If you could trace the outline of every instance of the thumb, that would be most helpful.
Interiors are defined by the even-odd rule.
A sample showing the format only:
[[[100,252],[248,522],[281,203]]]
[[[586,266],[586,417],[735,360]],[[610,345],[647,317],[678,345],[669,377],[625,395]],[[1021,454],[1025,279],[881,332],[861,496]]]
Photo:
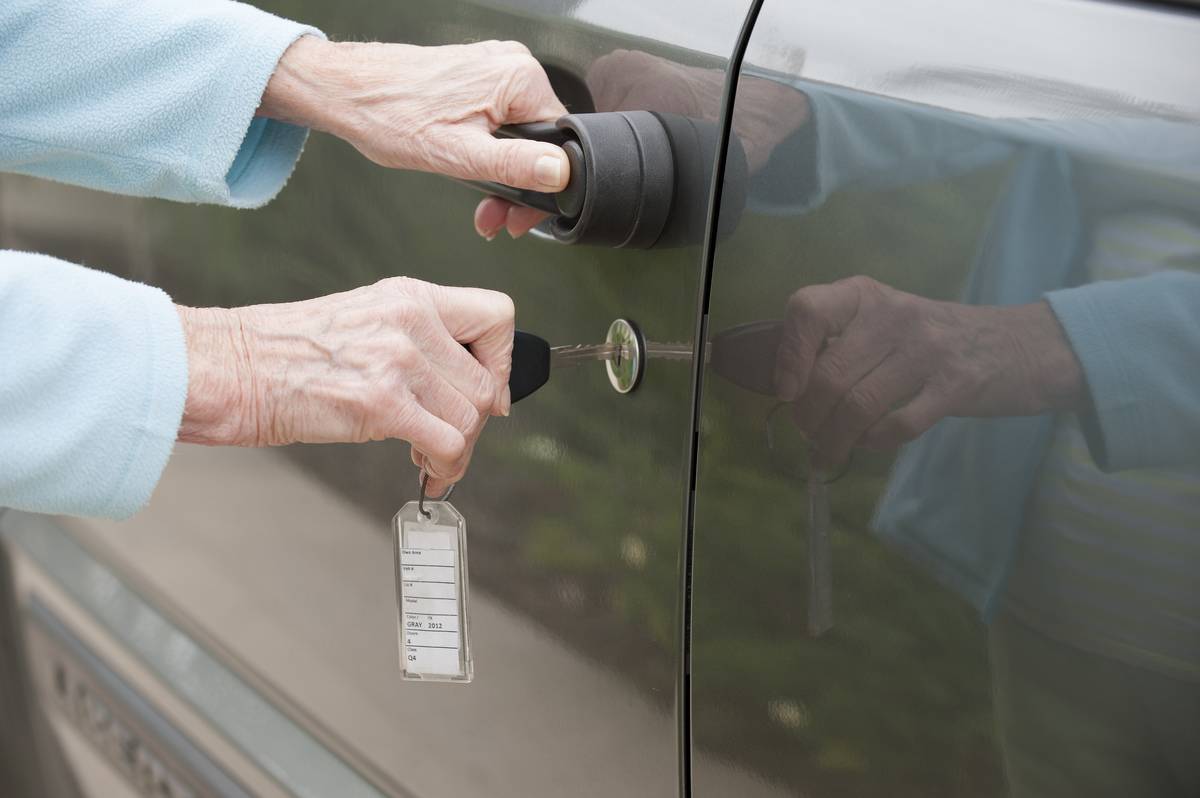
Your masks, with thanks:
[[[476,154],[472,161],[477,173],[472,178],[493,181],[518,188],[547,192],[559,192],[565,188],[570,178],[570,165],[565,153],[559,146],[547,143],[514,139],[498,139],[488,136],[479,138]]]

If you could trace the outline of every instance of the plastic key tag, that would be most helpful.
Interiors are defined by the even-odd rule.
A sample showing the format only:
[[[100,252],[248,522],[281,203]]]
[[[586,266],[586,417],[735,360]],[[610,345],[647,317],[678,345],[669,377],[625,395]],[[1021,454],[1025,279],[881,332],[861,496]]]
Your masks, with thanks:
[[[405,504],[393,519],[398,607],[399,649],[402,678],[410,680],[469,683],[474,678],[468,630],[468,600],[465,519],[448,501],[424,499],[425,478],[423,474],[421,499]]]

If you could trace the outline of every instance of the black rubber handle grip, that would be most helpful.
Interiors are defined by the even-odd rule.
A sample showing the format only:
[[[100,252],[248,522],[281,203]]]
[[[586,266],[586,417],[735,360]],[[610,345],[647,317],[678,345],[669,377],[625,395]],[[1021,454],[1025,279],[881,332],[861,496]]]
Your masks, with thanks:
[[[550,374],[551,357],[549,342],[531,333],[517,330],[514,335],[512,366],[509,381],[511,400],[514,403],[532,394],[548,381]]]

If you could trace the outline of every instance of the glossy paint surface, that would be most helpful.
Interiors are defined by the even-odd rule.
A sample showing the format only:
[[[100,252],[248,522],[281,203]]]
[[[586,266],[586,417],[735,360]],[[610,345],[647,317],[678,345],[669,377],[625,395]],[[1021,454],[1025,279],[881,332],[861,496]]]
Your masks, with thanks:
[[[653,364],[636,393],[618,395],[598,362],[564,372],[488,429],[453,500],[468,521],[476,679],[470,687],[402,683],[398,676],[389,521],[399,507],[416,496],[417,475],[404,444],[304,447],[265,452],[179,448],[149,509],[126,524],[66,522],[61,526],[231,667],[388,794],[428,796],[675,795],[680,787],[676,693],[682,668],[680,569],[691,383],[686,363]],[[701,249],[696,244],[649,252],[570,248],[532,238],[484,242],[471,229],[477,193],[433,176],[385,172],[337,140],[314,135],[284,194],[268,208],[253,213],[117,199],[30,181],[5,181],[5,246],[31,247],[156,282],[188,305],[235,305],[281,301],[344,290],[395,274],[503,290],[516,300],[519,325],[559,344],[600,343],[614,318],[634,319],[655,340],[688,343],[693,332]],[[314,24],[333,37],[436,44],[493,38],[522,40],[547,64],[570,110],[667,110],[716,121],[723,75],[747,2],[717,3],[689,34],[657,42],[629,22],[629,3],[593,0],[585,3],[378,3],[263,2],[267,9]],[[712,777],[724,781],[728,768],[709,762]],[[279,783],[293,785],[297,774],[282,773]]]
[[[812,556],[807,463],[812,450],[787,405],[745,389],[722,373],[714,350],[703,380],[694,541],[692,707],[694,751],[721,753],[750,776],[797,796],[1185,796],[1197,791],[1200,702],[1200,616],[1200,445],[1166,465],[1100,471],[1080,429],[1082,412],[945,420],[896,453],[857,449],[846,472],[827,486],[831,512],[833,627],[819,636],[808,632]],[[733,232],[715,251],[708,330],[710,341],[735,325],[826,312],[828,305],[788,302],[799,292],[864,275],[904,294],[910,307],[932,298],[956,310],[1036,303],[1046,291],[1121,279],[1132,297],[1146,279],[1200,280],[1200,18],[1159,9],[1081,2],[958,3],[766,2],[750,42],[732,123],[752,157],[747,203]],[[927,373],[946,351],[907,344],[903,326],[865,350],[836,349],[838,336],[884,321],[865,301],[823,343],[843,359],[824,364],[854,375]],[[1174,341],[1129,354],[1095,336],[1074,342],[1167,371],[1192,340],[1182,332]],[[1001,588],[982,601],[953,562],[982,564],[995,560]],[[779,338],[742,358],[766,367],[768,392],[776,363],[798,356],[773,349]],[[1014,370],[1010,379],[986,384],[980,399],[996,398],[1023,378]],[[716,786],[694,777],[695,798],[724,796]],[[1016,532],[1012,549],[987,533]],[[922,388],[888,400],[901,407]],[[1099,406],[1113,400],[1098,389],[1090,399]]]

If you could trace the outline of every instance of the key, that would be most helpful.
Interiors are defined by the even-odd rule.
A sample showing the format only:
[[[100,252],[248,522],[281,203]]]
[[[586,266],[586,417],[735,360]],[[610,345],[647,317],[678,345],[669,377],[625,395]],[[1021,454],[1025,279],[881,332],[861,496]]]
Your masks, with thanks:
[[[625,347],[619,344],[605,343],[551,347],[545,339],[528,332],[517,330],[514,335],[514,346],[509,384],[512,403],[533,394],[548,381],[552,369],[577,366],[582,363],[618,360],[625,355]],[[681,351],[685,346],[687,359],[691,357],[691,347],[684,345],[655,345],[651,346],[672,348],[671,351]]]
[[[822,470],[812,468],[810,456],[810,465],[807,478],[808,512],[808,544],[809,564],[807,629],[810,637],[819,637],[833,627],[832,557],[830,541],[831,512],[828,491],[827,476]]]
[[[512,337],[512,371],[509,377],[509,393],[514,402],[521,401],[548,382],[552,370],[574,366],[589,362],[619,361],[626,355],[624,345],[616,343],[584,343],[573,346],[553,347],[543,337],[518,329]],[[692,357],[691,343],[662,343],[647,341],[642,351],[647,360],[667,360],[690,361]],[[744,353],[734,352],[734,349],[746,349],[745,343],[758,344],[756,340],[741,342],[743,346],[721,346],[715,340],[713,349],[730,368],[745,367]],[[768,391],[774,372],[768,371],[765,378],[758,376],[749,387],[753,391],[766,380]],[[779,345],[777,340],[769,355],[774,369],[774,351]],[[752,362],[762,362],[762,354],[755,352]],[[734,379],[737,383],[742,384],[742,380]]]

